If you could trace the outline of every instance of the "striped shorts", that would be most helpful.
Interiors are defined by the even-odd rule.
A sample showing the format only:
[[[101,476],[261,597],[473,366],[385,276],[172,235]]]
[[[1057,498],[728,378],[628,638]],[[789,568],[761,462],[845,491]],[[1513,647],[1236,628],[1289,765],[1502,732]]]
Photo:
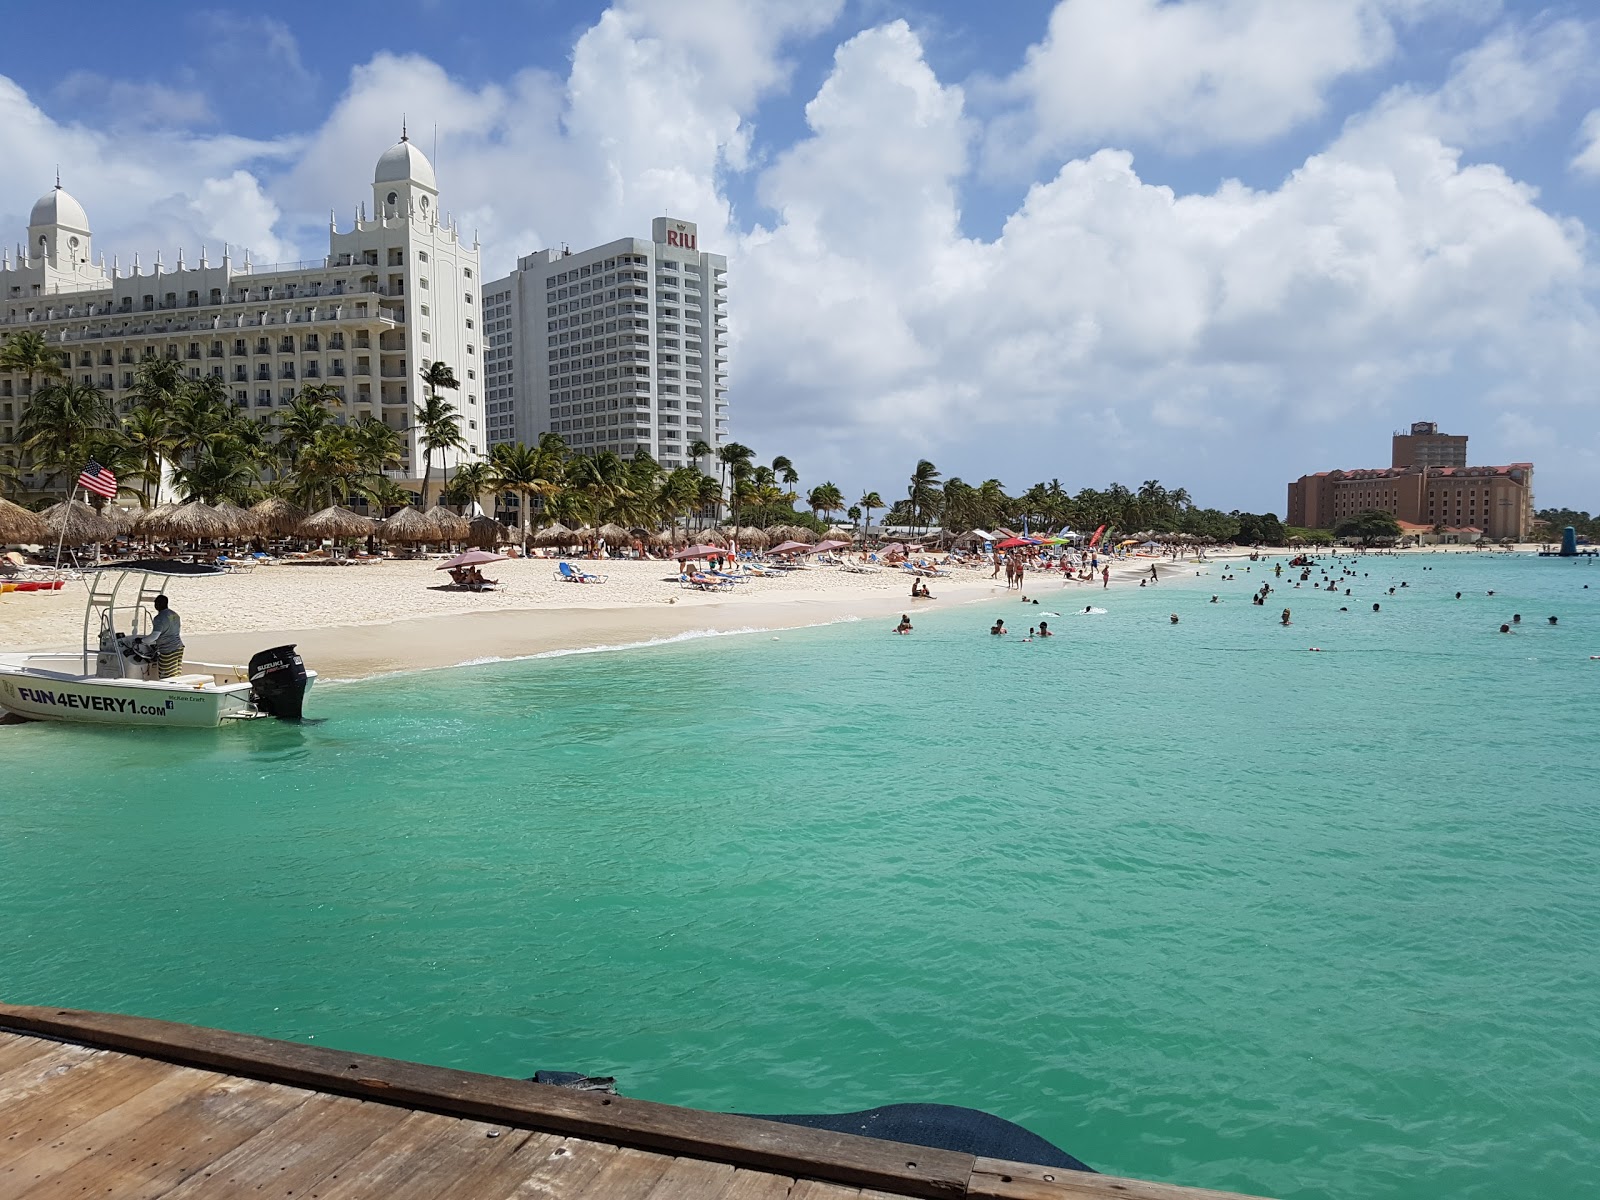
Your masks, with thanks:
[[[184,648],[180,647],[174,650],[161,652],[157,657],[158,677],[163,679],[175,677],[181,673],[184,654]]]

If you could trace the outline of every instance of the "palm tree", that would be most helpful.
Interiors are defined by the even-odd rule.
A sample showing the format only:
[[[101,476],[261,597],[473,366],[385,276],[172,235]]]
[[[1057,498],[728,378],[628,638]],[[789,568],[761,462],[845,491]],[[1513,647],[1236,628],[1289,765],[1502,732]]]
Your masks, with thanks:
[[[63,366],[60,352],[52,349],[46,339],[35,330],[23,330],[11,335],[0,348],[0,370],[22,374],[26,380],[26,394],[31,396],[37,379],[54,379],[63,376]]]
[[[562,454],[546,446],[542,438],[539,447],[529,447],[520,442],[498,444],[491,453],[492,486],[495,491],[510,491],[519,497],[519,525],[525,543],[531,528],[532,496],[550,497],[560,492],[563,462]],[[559,436],[546,434],[551,437],[560,445]]]
[[[467,445],[461,437],[459,414],[453,405],[441,400],[438,394],[439,389],[458,390],[461,386],[449,364],[437,361],[426,364],[421,371],[421,378],[428,391],[427,399],[418,409],[415,425],[419,432],[418,442],[424,453],[425,468],[422,480],[421,503],[426,509],[428,499],[427,492],[433,453],[467,449]]]
[[[713,447],[703,440],[696,440],[688,446],[688,455],[691,462],[698,468],[698,464],[711,457],[713,453]]]
[[[936,514],[941,490],[939,482],[941,474],[930,460],[920,459],[910,479],[907,496],[913,514],[926,530],[930,525],[932,517]]]
[[[808,505],[816,517],[821,511],[831,513],[844,507],[843,494],[837,486],[830,481],[812,489],[808,495]]]
[[[853,505],[847,509],[846,514],[848,518],[852,523],[853,528],[859,528],[859,524],[862,514],[862,509],[858,506]]]
[[[288,408],[280,410],[275,418],[279,436],[279,444],[284,448],[287,468],[292,472],[296,469],[300,455],[325,430],[335,424],[333,411],[320,391],[302,390]]]
[[[141,506],[147,509],[159,503],[162,475],[162,465],[175,451],[176,443],[172,435],[169,423],[164,414],[143,404],[136,405],[122,423],[122,436],[131,451],[136,454],[140,463],[139,469]]]
[[[490,462],[480,461],[459,466],[445,493],[448,502],[457,505],[465,516],[468,509],[477,505],[480,496],[491,489],[494,472]]]
[[[114,409],[111,401],[94,387],[66,378],[47,382],[37,390],[18,424],[16,435],[18,444],[53,474],[71,465],[74,458],[87,456],[91,439],[96,434],[110,429],[114,421]]]
[[[749,447],[736,442],[731,442],[723,445],[716,453],[719,465],[719,484],[722,494],[726,494],[726,487],[730,474],[736,477],[741,469],[748,472],[755,452]],[[719,496],[719,516],[720,514],[720,494]]]
[[[787,456],[779,455],[772,460],[771,468],[777,478],[787,488],[791,490],[786,493],[788,502],[792,505],[799,496],[792,489],[799,480],[799,476],[792,462]]]
[[[174,359],[148,358],[140,362],[134,373],[134,385],[127,395],[137,406],[146,408],[159,415],[166,415],[175,407],[186,380],[180,362]]]
[[[856,503],[865,511],[865,521],[863,527],[863,536],[870,534],[870,524],[871,512],[875,509],[882,509],[885,505],[879,493],[875,491],[866,491]]]

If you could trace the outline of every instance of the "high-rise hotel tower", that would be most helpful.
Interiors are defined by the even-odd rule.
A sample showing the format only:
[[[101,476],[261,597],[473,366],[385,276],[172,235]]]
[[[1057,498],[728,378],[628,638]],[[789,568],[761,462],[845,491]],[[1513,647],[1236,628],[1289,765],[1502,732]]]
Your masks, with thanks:
[[[700,250],[696,225],[669,217],[655,218],[650,242],[628,237],[579,252],[547,249],[520,258],[514,273],[483,285],[489,444],[514,441],[533,443],[544,431],[558,432],[570,447],[585,454],[609,449],[626,458],[643,448],[667,468],[711,464],[689,458],[690,446],[701,441],[715,450],[727,437],[726,258]]]

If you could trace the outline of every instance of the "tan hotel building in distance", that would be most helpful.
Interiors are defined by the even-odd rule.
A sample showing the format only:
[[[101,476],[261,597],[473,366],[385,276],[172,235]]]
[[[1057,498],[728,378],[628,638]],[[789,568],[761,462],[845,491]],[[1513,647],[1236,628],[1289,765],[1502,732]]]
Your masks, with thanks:
[[[1502,539],[1526,540],[1534,518],[1532,463],[1485,466],[1466,466],[1466,435],[1442,435],[1433,422],[1416,422],[1407,433],[1394,434],[1392,466],[1384,468],[1326,471],[1304,476],[1288,485],[1288,525],[1331,530],[1343,521],[1370,509],[1391,513],[1409,533],[1440,529],[1453,540]]]

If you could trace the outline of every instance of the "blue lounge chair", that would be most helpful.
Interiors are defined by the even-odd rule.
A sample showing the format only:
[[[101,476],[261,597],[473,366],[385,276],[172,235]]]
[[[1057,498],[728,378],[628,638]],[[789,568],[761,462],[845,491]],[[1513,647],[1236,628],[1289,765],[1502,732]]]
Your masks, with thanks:
[[[608,577],[602,575],[587,573],[580,570],[563,561],[558,566],[557,578],[561,581],[579,583],[604,583]]]

